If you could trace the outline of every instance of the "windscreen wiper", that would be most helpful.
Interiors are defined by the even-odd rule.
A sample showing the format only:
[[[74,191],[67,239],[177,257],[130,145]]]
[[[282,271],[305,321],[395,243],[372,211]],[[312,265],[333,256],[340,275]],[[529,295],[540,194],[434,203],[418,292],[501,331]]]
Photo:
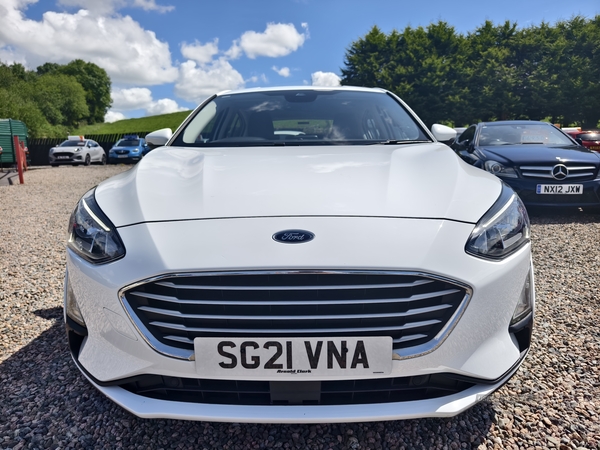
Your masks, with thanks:
[[[426,143],[431,142],[433,141],[423,140],[385,140],[383,141],[379,141],[368,144],[366,145],[400,145],[407,144],[422,143]]]

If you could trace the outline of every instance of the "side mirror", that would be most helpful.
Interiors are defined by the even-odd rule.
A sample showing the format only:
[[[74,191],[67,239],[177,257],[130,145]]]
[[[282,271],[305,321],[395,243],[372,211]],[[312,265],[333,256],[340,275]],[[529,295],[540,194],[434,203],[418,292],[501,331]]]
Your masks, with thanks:
[[[431,128],[432,133],[437,140],[444,143],[451,144],[455,140],[457,133],[454,129],[444,125],[438,124],[434,124]]]
[[[154,148],[159,147],[165,145],[169,141],[173,134],[171,128],[166,128],[158,130],[149,133],[145,138],[147,143],[150,148]]]
[[[576,142],[581,146],[583,146],[583,140],[580,138],[575,138]]]

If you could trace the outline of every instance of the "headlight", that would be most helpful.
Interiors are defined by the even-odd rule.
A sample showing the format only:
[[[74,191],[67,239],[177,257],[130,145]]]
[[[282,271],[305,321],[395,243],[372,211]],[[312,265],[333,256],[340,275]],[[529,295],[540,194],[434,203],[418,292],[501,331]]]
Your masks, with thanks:
[[[474,256],[489,259],[499,260],[511,254],[530,241],[530,224],[526,209],[518,195],[509,187],[503,183],[503,187],[500,197],[492,207],[484,215],[476,225],[466,245],[466,252]]]
[[[81,199],[71,216],[69,224],[69,234],[68,247],[83,258],[92,263],[104,263],[112,261],[125,256],[125,248],[115,228],[101,210],[95,201],[94,194],[95,188],[85,194]]]
[[[52,147],[49,151],[49,154],[53,154],[53,153],[55,149],[53,148]]]
[[[517,178],[518,176],[514,168],[507,167],[500,163],[492,160],[489,160],[484,163],[485,170],[495,175],[500,177],[513,178]]]
[[[131,152],[133,153],[137,153],[139,152],[139,148],[134,148],[136,149],[132,149]]]

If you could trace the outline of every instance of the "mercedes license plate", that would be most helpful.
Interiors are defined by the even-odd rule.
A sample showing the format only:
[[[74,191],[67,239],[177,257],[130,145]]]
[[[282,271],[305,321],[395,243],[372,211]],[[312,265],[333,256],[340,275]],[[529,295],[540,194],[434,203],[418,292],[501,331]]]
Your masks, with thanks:
[[[536,190],[536,194],[583,194],[583,184],[570,184],[558,185],[538,184]]]
[[[392,337],[379,337],[284,338],[196,338],[194,342],[196,369],[200,376],[210,378],[239,378],[243,379],[260,378],[280,379],[322,377],[353,377],[377,374],[386,375],[391,373],[392,365]]]

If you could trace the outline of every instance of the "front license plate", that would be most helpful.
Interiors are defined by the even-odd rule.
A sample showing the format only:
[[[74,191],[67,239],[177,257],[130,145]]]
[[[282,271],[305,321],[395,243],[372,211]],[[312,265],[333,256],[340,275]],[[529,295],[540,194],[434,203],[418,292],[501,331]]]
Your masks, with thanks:
[[[129,156],[127,155],[117,155],[117,158],[126,158]]]
[[[579,184],[550,185],[546,184],[538,184],[536,190],[536,194],[563,194],[567,195],[572,194],[583,194],[583,185]]]
[[[196,369],[198,374],[203,377],[239,377],[243,379],[257,378],[286,379],[297,377],[307,378],[329,376],[353,378],[359,376],[378,374],[385,375],[392,373],[392,337],[344,337],[322,338],[196,338],[194,342]]]
[[[592,150],[600,150],[600,146],[590,146],[589,148]]]
[[[71,157],[67,156],[57,156],[56,159],[68,159]]]

